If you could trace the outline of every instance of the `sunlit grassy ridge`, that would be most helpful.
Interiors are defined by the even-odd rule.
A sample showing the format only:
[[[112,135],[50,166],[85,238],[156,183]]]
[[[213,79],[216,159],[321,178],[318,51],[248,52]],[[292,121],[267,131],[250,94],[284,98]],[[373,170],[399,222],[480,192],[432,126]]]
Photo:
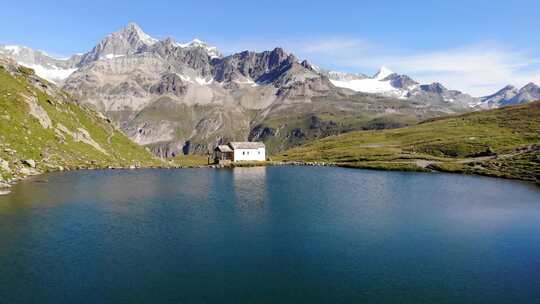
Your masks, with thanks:
[[[456,172],[474,173],[538,181],[540,180],[540,102],[534,102],[529,104],[430,120],[413,126],[390,130],[353,132],[312,142],[279,155],[274,159],[292,161],[316,161],[337,163],[344,166],[385,169],[414,170],[429,170],[433,169]]]
[[[0,177],[7,180],[33,173],[64,169],[143,166],[159,165],[160,161],[147,151],[131,141],[121,132],[116,129],[107,119],[93,111],[75,104],[69,97],[52,85],[36,77],[31,69],[21,67],[3,59],[0,63],[0,157],[2,164],[0,168]],[[25,160],[34,160],[37,168],[30,168],[24,164]]]

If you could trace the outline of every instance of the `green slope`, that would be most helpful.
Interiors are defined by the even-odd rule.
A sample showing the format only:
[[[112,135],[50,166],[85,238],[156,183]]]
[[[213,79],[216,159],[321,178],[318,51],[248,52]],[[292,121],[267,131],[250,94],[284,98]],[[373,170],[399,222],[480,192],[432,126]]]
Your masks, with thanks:
[[[353,167],[408,170],[436,170],[480,174],[536,181],[540,181],[540,101],[523,105],[429,120],[413,126],[390,130],[353,132],[312,142],[298,148],[292,149],[276,157],[276,159],[291,161],[315,161],[336,163],[343,166]]]
[[[274,106],[262,117],[255,117],[249,139],[253,141],[262,141],[266,144],[267,150],[270,154],[281,152],[325,137],[347,133],[352,131],[389,129],[407,126],[429,118],[438,117],[449,114],[441,107],[425,107],[417,104],[404,102],[401,100],[366,94],[345,95],[338,94],[317,99],[309,103],[278,104]]]
[[[159,165],[160,161],[154,158],[149,152],[130,141],[124,134],[120,132],[104,117],[86,108],[78,106],[64,93],[51,84],[35,76],[33,70],[22,67],[9,60],[0,58],[0,182],[14,180],[28,175],[57,170],[84,168],[122,167]]]

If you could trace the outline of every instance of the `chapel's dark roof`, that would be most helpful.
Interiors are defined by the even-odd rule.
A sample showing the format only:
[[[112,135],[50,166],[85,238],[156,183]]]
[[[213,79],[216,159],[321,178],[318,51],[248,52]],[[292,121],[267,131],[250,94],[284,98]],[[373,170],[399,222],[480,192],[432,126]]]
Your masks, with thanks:
[[[229,145],[218,145],[215,150],[217,151],[224,152],[233,152],[233,151]]]

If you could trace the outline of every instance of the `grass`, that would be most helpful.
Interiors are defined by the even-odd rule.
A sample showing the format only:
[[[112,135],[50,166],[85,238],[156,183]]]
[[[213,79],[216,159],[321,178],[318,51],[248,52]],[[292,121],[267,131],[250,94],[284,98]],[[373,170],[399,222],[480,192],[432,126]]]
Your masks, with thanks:
[[[492,159],[481,162],[473,162],[465,164],[455,163],[441,163],[432,165],[433,169],[446,172],[459,173],[479,174],[489,176],[527,180],[539,182],[540,172],[540,151],[534,151],[512,156]]]
[[[401,171],[410,172],[428,172],[431,170],[421,167],[414,165],[416,164],[410,163],[384,162],[349,162],[347,163],[338,163],[339,167],[352,168],[362,169],[385,170]]]
[[[143,148],[135,144],[105,119],[92,110],[80,106],[75,103],[64,93],[50,84],[35,77],[32,70],[19,67],[16,72],[9,72],[5,62],[0,60],[0,93],[0,158],[8,162],[9,170],[0,169],[0,180],[9,180],[19,178],[24,175],[24,166],[20,160],[31,159],[36,161],[38,171],[43,172],[64,169],[117,167],[140,166],[157,166],[163,163]],[[52,124],[49,128],[43,127],[37,118],[29,114],[30,108],[27,98],[34,100],[37,107],[43,110],[49,118]],[[91,140],[98,144],[102,151],[80,140],[83,130],[89,134]],[[59,131],[62,127],[67,128],[70,134]]]
[[[369,102],[364,100],[353,102],[341,100],[335,101],[314,102],[309,104],[294,104],[282,106],[284,109],[276,109],[257,123],[257,127],[272,130],[273,135],[255,139],[265,142],[268,153],[272,154],[305,144],[318,139],[353,131],[395,128],[417,123],[418,119],[409,107],[403,114],[386,114],[383,108],[365,106]],[[391,107],[391,103],[384,106]]]
[[[539,153],[535,147],[540,144],[540,101],[528,104],[429,120],[412,126],[397,129],[353,132],[321,139],[287,151],[274,157],[274,159],[285,161],[315,161],[336,163],[343,166],[397,170],[421,170],[432,169],[450,172],[471,173],[536,181],[540,181],[539,165],[540,161]]]
[[[208,157],[204,155],[200,155],[193,154],[189,155],[183,155],[168,159],[170,163],[174,166],[181,167],[197,167],[204,166],[208,165]]]

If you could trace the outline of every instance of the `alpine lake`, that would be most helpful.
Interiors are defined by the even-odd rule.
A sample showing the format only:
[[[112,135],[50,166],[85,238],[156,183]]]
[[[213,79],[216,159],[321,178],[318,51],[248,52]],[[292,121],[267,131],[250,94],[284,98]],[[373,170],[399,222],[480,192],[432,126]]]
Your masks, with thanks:
[[[0,197],[0,303],[493,303],[540,303],[540,187],[533,184],[486,177],[444,174],[391,172],[323,167],[292,167],[284,166],[225,169],[162,169],[79,171],[47,174],[21,182],[13,187],[11,193]]]

